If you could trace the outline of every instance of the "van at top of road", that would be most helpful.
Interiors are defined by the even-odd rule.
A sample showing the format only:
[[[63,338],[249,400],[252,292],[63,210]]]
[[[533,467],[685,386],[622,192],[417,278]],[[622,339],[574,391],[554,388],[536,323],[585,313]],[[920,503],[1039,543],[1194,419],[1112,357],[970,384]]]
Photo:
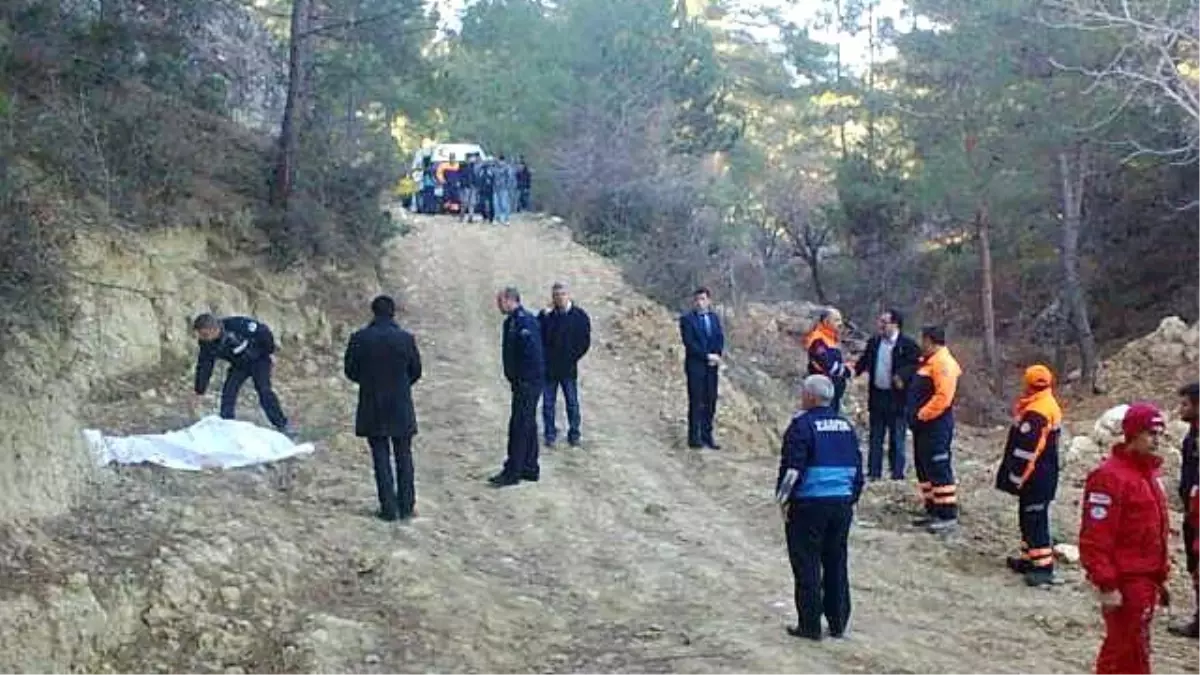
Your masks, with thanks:
[[[486,160],[491,158],[480,145],[471,143],[441,143],[419,149],[414,155],[411,168],[415,180],[419,182],[424,160],[428,156],[435,165],[440,162],[449,161],[451,154],[458,161],[464,161],[469,154],[479,154],[482,159]]]

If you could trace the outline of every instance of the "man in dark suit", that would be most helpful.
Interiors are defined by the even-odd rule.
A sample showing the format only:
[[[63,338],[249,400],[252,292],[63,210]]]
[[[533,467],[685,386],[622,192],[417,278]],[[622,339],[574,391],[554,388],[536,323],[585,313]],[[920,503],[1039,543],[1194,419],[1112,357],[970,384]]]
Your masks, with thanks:
[[[708,447],[712,449],[720,449],[713,437],[713,422],[718,392],[718,375],[724,349],[724,337],[719,318],[711,312],[711,294],[707,288],[700,287],[693,294],[693,310],[680,317],[680,331],[685,350],[685,371],[687,379],[688,409],[688,445],[692,448]]]
[[[344,356],[344,369],[346,377],[359,385],[355,430],[357,437],[367,437],[371,449],[380,510],[377,516],[386,521],[407,520],[415,514],[415,493],[412,451],[412,438],[418,431],[410,387],[420,379],[422,372],[419,352],[413,336],[399,327],[395,320],[395,302],[388,296],[379,296],[370,304],[374,317],[371,323],[351,336]],[[392,466],[394,456],[395,474]]]
[[[557,392],[560,387],[563,391],[569,427],[567,441],[571,447],[579,446],[581,421],[578,388],[578,362],[590,348],[590,319],[585,311],[572,302],[567,285],[557,281],[552,287],[552,307],[541,311],[537,317],[541,333],[546,371],[546,377],[542,403],[544,440],[547,446],[554,446],[557,433],[555,415]]]
[[[855,365],[855,377],[866,372],[869,376],[869,395],[868,402],[870,426],[869,441],[868,478],[879,481],[882,475],[884,434],[888,436],[889,448],[888,452],[890,475],[893,480],[903,480],[905,471],[906,389],[916,370],[921,351],[915,341],[902,333],[903,317],[896,309],[887,309],[877,319],[878,332],[868,342],[862,355]]]

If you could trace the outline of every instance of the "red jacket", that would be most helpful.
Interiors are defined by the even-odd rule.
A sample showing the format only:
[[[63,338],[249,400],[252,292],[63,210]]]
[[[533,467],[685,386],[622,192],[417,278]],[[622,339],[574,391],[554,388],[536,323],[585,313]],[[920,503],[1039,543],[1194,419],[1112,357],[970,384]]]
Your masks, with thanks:
[[[1130,577],[1147,577],[1164,584],[1169,574],[1167,501],[1159,474],[1160,457],[1127,451],[1121,443],[1112,449],[1112,455],[1088,475],[1082,502],[1083,510],[1079,543],[1081,562],[1090,581],[1102,591],[1117,589],[1122,581]]]
[[[1189,509],[1186,515],[1190,524],[1194,531],[1200,531],[1200,486],[1192,486],[1189,498]],[[1191,547],[1193,553],[1200,555],[1200,537],[1193,536],[1192,541],[1184,544]]]

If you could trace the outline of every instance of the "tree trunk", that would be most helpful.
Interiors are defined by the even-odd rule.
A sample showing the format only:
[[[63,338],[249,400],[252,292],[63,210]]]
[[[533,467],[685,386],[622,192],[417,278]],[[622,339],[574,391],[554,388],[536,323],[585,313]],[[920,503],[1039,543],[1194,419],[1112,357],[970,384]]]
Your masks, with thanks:
[[[984,346],[989,378],[994,391],[1000,391],[1002,387],[1000,368],[1000,361],[997,342],[994,302],[993,268],[990,247],[990,219],[986,202],[982,202],[976,208],[976,230],[978,241],[981,275],[981,304],[984,328]]]
[[[311,0],[295,0],[292,8],[290,34],[288,87],[277,152],[276,162],[270,193],[270,204],[286,214],[290,203],[298,153],[300,122],[304,107],[306,76],[307,39],[305,35],[309,28]]]
[[[1093,392],[1097,394],[1097,356],[1094,336],[1091,327],[1085,292],[1079,270],[1079,242],[1082,225],[1082,200],[1087,168],[1087,149],[1081,145],[1068,151],[1060,152],[1058,157],[1062,184],[1063,211],[1060,256],[1063,274],[1063,293],[1070,324],[1074,331],[1080,354],[1082,380]]]

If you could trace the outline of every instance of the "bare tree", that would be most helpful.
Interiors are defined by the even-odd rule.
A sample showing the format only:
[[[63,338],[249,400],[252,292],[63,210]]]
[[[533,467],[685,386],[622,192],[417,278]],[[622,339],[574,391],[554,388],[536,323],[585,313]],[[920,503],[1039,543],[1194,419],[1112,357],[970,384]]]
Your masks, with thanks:
[[[1082,226],[1082,203],[1089,162],[1088,148],[1080,143],[1069,150],[1058,153],[1062,187],[1063,212],[1060,257],[1063,270],[1063,291],[1066,302],[1067,315],[1080,352],[1083,382],[1096,392],[1097,358],[1095,341],[1091,326],[1086,297],[1079,270],[1080,260],[1079,242]]]
[[[1171,106],[1184,114],[1183,143],[1167,148],[1145,147],[1135,142],[1135,155],[1154,154],[1184,164],[1196,162],[1200,148],[1196,124],[1200,121],[1200,84],[1197,59],[1200,54],[1200,7],[1192,0],[1046,0],[1045,5],[1049,11],[1040,17],[1041,23],[1055,28],[1104,34],[1115,41],[1113,53],[1098,64],[1062,63],[1051,59],[1056,67],[1093,77],[1096,86],[1112,87],[1121,92],[1126,104],[1141,98],[1153,108]]]
[[[779,232],[789,245],[793,256],[802,259],[809,270],[818,302],[824,305],[831,304],[822,278],[823,264],[829,254],[834,235],[833,224],[823,210],[834,198],[829,187],[819,180],[804,176],[801,171],[788,171],[781,167],[773,173],[774,178],[764,185],[763,203],[769,217],[764,225]]]

